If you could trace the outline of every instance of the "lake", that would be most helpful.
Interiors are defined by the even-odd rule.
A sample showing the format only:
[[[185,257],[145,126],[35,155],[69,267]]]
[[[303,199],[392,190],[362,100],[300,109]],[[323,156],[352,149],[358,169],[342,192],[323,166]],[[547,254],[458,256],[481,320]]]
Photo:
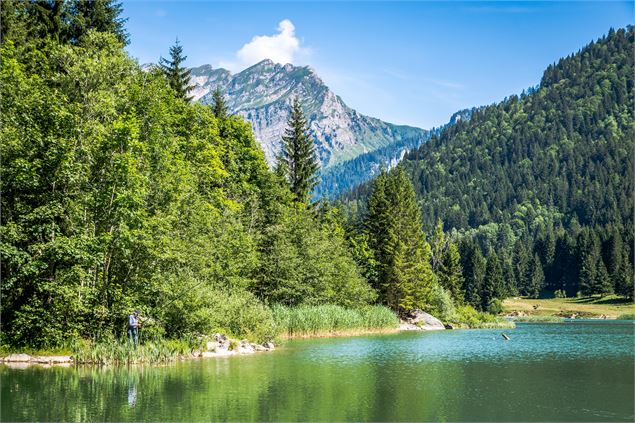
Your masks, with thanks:
[[[274,352],[244,356],[187,361],[163,366],[139,366],[127,368],[44,368],[12,369],[1,366],[1,421],[386,421],[634,421],[634,323],[629,321],[576,321],[557,324],[519,324],[515,330],[505,330],[512,340],[504,341],[501,330],[461,330],[424,333],[412,332],[389,335],[290,341]]]

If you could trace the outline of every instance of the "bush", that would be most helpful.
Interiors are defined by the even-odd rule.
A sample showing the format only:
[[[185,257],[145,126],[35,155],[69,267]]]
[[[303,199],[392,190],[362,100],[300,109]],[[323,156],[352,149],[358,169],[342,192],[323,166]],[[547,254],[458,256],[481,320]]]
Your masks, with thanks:
[[[455,320],[450,322],[459,325],[457,326],[472,328],[506,328],[515,327],[514,322],[499,318],[491,314],[480,312],[468,305],[457,307],[457,314]]]
[[[165,285],[170,292],[180,292],[179,297],[158,305],[159,320],[166,329],[166,335],[170,338],[185,338],[193,336],[198,337],[218,332],[256,342],[263,342],[273,339],[276,334],[275,324],[271,310],[250,293],[240,289],[229,290],[213,288],[205,281],[184,275],[180,278],[172,277]],[[167,294],[165,298],[175,298]]]
[[[567,298],[566,293],[564,290],[560,289],[561,290],[556,290],[554,293],[555,298]]]
[[[487,312],[493,315],[497,315],[501,313],[503,311],[503,307],[502,303],[499,299],[495,298],[491,300],[490,301],[487,308]]]
[[[430,313],[444,322],[449,322],[456,319],[456,308],[449,292],[439,285],[435,285],[432,290],[430,305]]]
[[[617,320],[635,320],[635,313],[625,313],[627,314],[622,314],[617,317]]]

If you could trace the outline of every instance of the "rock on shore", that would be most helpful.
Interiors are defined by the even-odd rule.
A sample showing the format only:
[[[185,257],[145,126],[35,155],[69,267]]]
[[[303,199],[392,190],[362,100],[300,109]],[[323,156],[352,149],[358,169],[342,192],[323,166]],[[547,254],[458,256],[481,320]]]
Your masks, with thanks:
[[[426,331],[437,330],[444,330],[446,329],[443,323],[435,317],[421,310],[417,309],[412,311],[401,321],[400,330],[422,330]]]

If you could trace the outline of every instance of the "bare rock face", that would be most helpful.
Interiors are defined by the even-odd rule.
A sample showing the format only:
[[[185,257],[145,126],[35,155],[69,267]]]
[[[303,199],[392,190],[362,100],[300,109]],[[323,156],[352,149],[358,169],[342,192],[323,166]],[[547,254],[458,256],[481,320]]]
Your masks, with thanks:
[[[234,75],[224,69],[213,69],[209,64],[191,69],[194,99],[205,104],[212,103],[212,92],[219,87],[226,96],[227,105],[230,112],[241,116],[251,123],[257,140],[260,144],[268,162],[272,165],[281,148],[281,138],[285,130],[293,99],[297,96],[303,105],[315,146],[317,155],[322,167],[327,167],[392,144],[403,139],[427,139],[429,132],[415,127],[392,124],[360,114],[346,105],[341,98],[330,90],[312,68],[278,64],[267,59]]]
[[[435,317],[421,310],[416,309],[410,312],[402,322],[400,326],[400,330],[423,330],[427,331],[434,330],[444,330],[446,329],[443,323]]]

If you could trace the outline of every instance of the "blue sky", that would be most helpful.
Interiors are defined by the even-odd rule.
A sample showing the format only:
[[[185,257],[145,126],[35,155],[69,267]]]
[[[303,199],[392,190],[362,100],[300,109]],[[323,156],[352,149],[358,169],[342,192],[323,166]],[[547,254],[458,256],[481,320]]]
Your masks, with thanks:
[[[634,8],[632,1],[572,2],[433,2],[427,1],[389,2],[306,2],[124,1],[124,16],[132,39],[127,50],[142,63],[156,61],[160,55],[165,55],[177,36],[183,45],[190,66],[209,64],[238,71],[266,56],[298,65],[312,65],[328,86],[350,106],[365,114],[391,122],[428,128],[444,124],[456,110],[493,103],[539,83],[543,70],[559,58],[575,52],[613,27],[623,27],[633,22]]]

